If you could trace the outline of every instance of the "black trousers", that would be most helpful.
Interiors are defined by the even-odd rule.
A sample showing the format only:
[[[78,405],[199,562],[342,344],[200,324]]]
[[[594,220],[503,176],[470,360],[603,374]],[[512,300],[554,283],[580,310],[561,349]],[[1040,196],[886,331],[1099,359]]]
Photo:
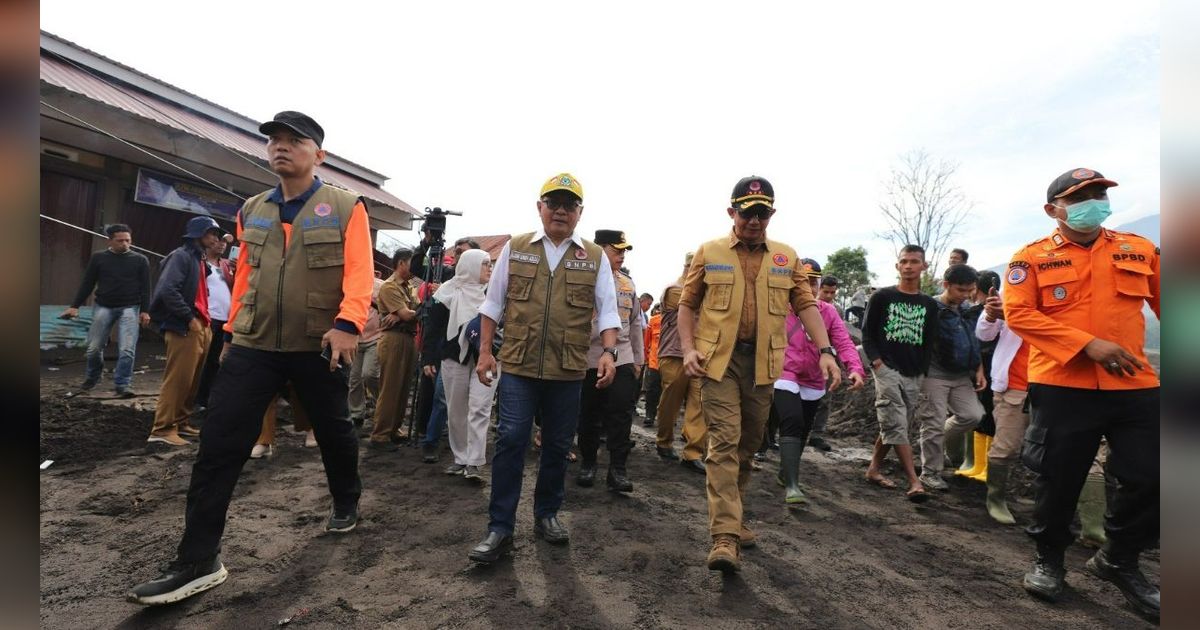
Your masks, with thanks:
[[[1160,388],[1118,391],[1094,390],[1030,384],[1031,422],[1026,432],[1022,453],[1022,461],[1036,473],[1033,522],[1025,531],[1040,544],[1055,549],[1066,548],[1073,539],[1070,529],[1078,498],[1102,438],[1107,438],[1110,451],[1107,462],[1107,473],[1115,477],[1118,485],[1114,500],[1109,503],[1105,519],[1105,531],[1116,552],[1139,552],[1158,540],[1160,523],[1159,440]]]
[[[772,414],[778,416],[779,436],[799,438],[806,442],[813,427],[820,400],[808,401],[802,399],[800,395],[777,389],[774,393],[772,404]]]
[[[607,448],[610,454],[610,464],[624,465],[631,447],[630,434],[632,419],[630,401],[635,399],[638,392],[638,384],[632,364],[617,365],[614,381],[605,389],[596,389],[597,369],[588,369],[582,385],[580,415],[577,432],[581,458],[584,465],[595,465],[601,431],[605,432]]]
[[[361,493],[361,483],[358,472],[358,444],[355,427],[348,416],[348,368],[330,373],[327,361],[316,352],[272,352],[233,346],[220,367],[211,393],[209,412],[201,433],[199,449],[193,468],[188,491],[184,534],[178,549],[178,560],[187,563],[210,559],[218,553],[231,497],[241,471],[260,432],[264,411],[286,381],[290,381],[311,422],[319,445],[331,495],[336,506],[348,509],[356,504]]]
[[[212,384],[218,370],[220,359],[220,353],[224,343],[224,333],[223,328],[225,321],[212,320],[211,325],[212,337],[201,375],[199,387],[197,391],[196,404],[207,407]]]
[[[645,398],[645,417],[649,420],[653,421],[657,415],[657,410],[662,391],[661,383],[661,375],[657,369],[651,368],[647,365],[643,374]]]

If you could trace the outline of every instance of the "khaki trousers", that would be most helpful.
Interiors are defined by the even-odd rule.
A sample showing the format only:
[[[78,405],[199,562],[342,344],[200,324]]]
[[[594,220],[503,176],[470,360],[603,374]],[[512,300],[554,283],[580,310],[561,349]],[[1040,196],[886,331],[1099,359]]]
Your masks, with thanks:
[[[211,339],[212,331],[208,326],[199,330],[189,330],[185,336],[169,330],[164,332],[166,347],[166,362],[163,380],[155,413],[151,436],[163,436],[176,434],[180,424],[185,425],[192,412],[199,387],[205,359]]]
[[[686,443],[681,457],[685,460],[703,459],[706,455],[708,442],[708,431],[701,403],[701,387],[705,379],[694,379],[688,378],[688,392],[685,406],[684,425],[681,433]]]
[[[380,369],[379,389],[372,432],[370,440],[376,442],[389,442],[402,426],[407,408],[408,398],[414,375],[413,371],[417,357],[415,343],[413,335],[398,331],[385,331],[378,343],[378,358]]]
[[[1009,389],[1003,393],[995,392],[993,399],[993,416],[995,423],[995,434],[987,456],[991,460],[1014,462],[1019,458],[1026,430],[1030,421],[1029,414],[1022,411],[1027,391]]]
[[[688,397],[691,381],[684,372],[682,359],[677,357],[660,357],[658,370],[661,378],[661,393],[657,410],[657,447],[662,448],[671,448],[673,444],[674,428],[680,411]],[[703,456],[702,447],[689,459],[697,459]],[[695,411],[696,420],[702,419],[697,405]],[[700,437],[704,435],[703,424],[701,420],[699,430]],[[688,435],[687,422],[685,417],[684,436]]]
[[[740,534],[742,523],[742,499],[749,483],[752,456],[760,444],[769,414],[772,398],[772,385],[755,385],[755,356],[734,351],[723,380],[717,381],[705,378],[701,387],[701,404],[707,425],[708,441],[708,452],[706,460],[706,482],[710,522],[710,534]]]

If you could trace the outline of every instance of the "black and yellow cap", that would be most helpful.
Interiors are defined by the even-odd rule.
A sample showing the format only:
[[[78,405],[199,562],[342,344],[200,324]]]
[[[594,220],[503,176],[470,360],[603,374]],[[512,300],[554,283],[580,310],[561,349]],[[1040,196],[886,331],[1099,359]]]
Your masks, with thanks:
[[[773,188],[769,181],[762,177],[753,175],[741,179],[734,187],[731,197],[731,206],[737,210],[743,210],[755,205],[763,205],[769,208],[773,208],[774,196]]]
[[[595,231],[594,243],[601,246],[605,245],[609,245],[618,250],[632,250],[633,246],[627,242],[623,231],[613,230],[602,230]]]
[[[572,175],[564,172],[554,176],[545,182],[541,189],[539,196],[543,197],[551,192],[562,190],[570,192],[575,195],[582,201],[583,197],[583,188],[580,182]]]

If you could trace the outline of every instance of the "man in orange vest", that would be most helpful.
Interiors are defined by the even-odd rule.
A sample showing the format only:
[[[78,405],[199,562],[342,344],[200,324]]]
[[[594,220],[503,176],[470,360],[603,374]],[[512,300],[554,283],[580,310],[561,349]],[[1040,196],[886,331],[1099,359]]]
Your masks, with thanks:
[[[1110,212],[1107,190],[1117,184],[1091,169],[1081,168],[1063,173],[1049,185],[1044,211],[1058,226],[1049,236],[1030,243],[1015,254],[1005,275],[1004,308],[1008,328],[1029,343],[1028,394],[1032,415],[1022,452],[1022,461],[1037,474],[1033,522],[1026,530],[1038,545],[1033,568],[1024,578],[1025,590],[1040,598],[1055,602],[1065,585],[1064,549],[1072,542],[1070,527],[1077,502],[1102,437],[1110,446],[1108,469],[1120,483],[1105,520],[1108,543],[1087,562],[1088,572],[1115,584],[1138,612],[1157,621],[1160,607],[1159,588],[1148,582],[1138,567],[1139,554],[1159,538],[1159,381],[1143,350],[1145,324],[1142,309],[1148,303],[1157,316],[1160,304],[1159,251],[1146,238],[1100,227]]]

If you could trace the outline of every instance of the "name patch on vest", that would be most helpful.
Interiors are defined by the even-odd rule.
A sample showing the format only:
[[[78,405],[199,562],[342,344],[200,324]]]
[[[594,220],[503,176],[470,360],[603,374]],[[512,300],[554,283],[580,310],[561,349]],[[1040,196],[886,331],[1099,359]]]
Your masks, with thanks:
[[[243,219],[243,228],[259,228],[268,230],[272,228],[274,221],[265,217],[254,216]]]
[[[768,270],[771,274],[782,275],[791,275],[793,270],[789,267],[772,267]]]
[[[330,216],[307,217],[302,220],[302,229],[307,230],[316,228],[333,227],[340,227],[340,217],[336,215]]]
[[[725,264],[707,263],[705,266],[705,272],[713,271],[717,271],[730,272],[734,271],[734,265]]]
[[[565,269],[593,271],[597,269],[596,265],[596,261],[588,260],[564,260],[563,265]]]
[[[539,264],[541,256],[537,254],[514,251],[510,253],[510,260],[533,264]]]

